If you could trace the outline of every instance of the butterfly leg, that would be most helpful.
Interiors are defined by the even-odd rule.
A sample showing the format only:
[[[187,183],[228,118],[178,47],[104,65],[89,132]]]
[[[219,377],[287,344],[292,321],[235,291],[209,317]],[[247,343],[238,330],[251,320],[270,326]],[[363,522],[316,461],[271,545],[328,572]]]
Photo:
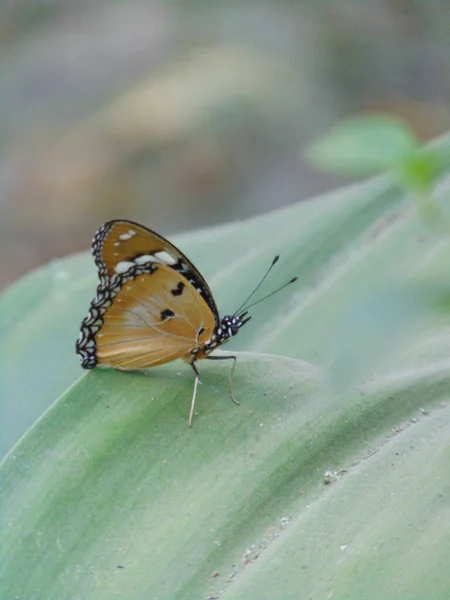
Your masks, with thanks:
[[[240,405],[240,402],[237,401],[234,396],[232,388],[232,378],[234,373],[237,357],[232,355],[228,356],[207,356],[206,358],[209,360],[227,360],[231,359],[233,360],[233,364],[228,378],[228,385],[230,396],[232,400],[236,405]]]
[[[199,373],[197,367],[196,367],[194,362],[190,363],[193,370],[195,374],[195,378],[194,389],[192,397],[190,410],[189,415],[188,423],[189,427],[192,427],[192,423],[194,410],[197,391],[199,380]]]

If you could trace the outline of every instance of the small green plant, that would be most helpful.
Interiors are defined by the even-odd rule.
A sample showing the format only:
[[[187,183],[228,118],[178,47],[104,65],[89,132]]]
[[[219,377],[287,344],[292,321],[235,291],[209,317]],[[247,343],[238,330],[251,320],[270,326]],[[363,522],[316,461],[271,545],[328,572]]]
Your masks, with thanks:
[[[442,171],[443,161],[442,153],[430,148],[423,148],[411,127],[399,119],[383,115],[369,115],[350,118],[341,122],[329,132],[312,144],[306,153],[306,158],[313,164],[322,169],[351,176],[372,175],[388,171],[392,172],[397,182],[408,192],[415,203],[420,216],[435,227],[449,231],[448,222],[443,229],[442,215],[432,196],[433,188],[438,174]]]

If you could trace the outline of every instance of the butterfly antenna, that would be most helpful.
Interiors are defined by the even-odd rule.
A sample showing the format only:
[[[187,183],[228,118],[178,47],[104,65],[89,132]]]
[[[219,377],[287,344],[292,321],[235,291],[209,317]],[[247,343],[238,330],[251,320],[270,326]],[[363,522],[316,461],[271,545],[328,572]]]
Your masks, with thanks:
[[[240,316],[241,318],[246,315],[248,310],[263,301],[276,294],[282,290],[289,285],[297,281],[298,277],[295,277],[283,285],[267,295],[253,303],[245,307],[245,312]]]
[[[265,280],[272,269],[279,259],[279,255],[276,255],[273,260],[267,271],[260,281],[251,293],[247,298],[235,312],[233,316],[236,316],[253,296],[257,291]]]

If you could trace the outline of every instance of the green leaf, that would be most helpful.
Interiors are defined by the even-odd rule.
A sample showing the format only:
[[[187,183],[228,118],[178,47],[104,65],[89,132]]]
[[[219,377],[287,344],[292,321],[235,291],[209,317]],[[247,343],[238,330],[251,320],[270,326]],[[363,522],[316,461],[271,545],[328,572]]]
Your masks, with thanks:
[[[77,358],[74,351],[78,328],[90,300],[95,274],[94,267],[84,258],[78,257],[55,261],[19,281],[0,296],[0,318],[2,343],[0,347],[0,377],[2,388],[2,410],[6,418],[2,420],[0,442],[1,456],[7,451],[57,397],[82,375]]]
[[[366,175],[378,173],[395,167],[402,163],[408,164],[419,147],[418,141],[412,130],[401,121],[392,117],[380,115],[372,115],[349,118],[336,125],[330,132],[313,143],[306,153],[307,159],[316,166],[322,169],[349,175]]]
[[[450,380],[448,363],[425,376],[399,371],[399,381],[382,381],[340,398],[327,393],[316,368],[292,359],[241,355],[235,383],[243,405],[236,407],[224,394],[226,374],[217,364],[204,366],[204,380],[193,430],[186,423],[191,386],[177,376],[176,368],[157,369],[149,376],[92,371],[53,406],[5,461],[1,469],[4,483],[3,590],[5,597],[27,597],[146,598],[204,597],[225,587],[225,598],[246,598],[275,597],[277,587],[288,597],[302,585],[305,593],[353,598],[348,590],[361,590],[361,597],[385,598],[372,593],[374,560],[386,580],[396,583],[397,597],[408,597],[415,587],[420,597],[450,588],[445,572],[447,540],[437,534],[435,519],[439,513],[441,530],[446,506],[445,452],[449,432],[449,408],[435,409],[430,416],[421,416],[419,409],[425,402],[430,409],[446,396]],[[415,566],[414,577],[403,577],[397,572],[406,553]],[[324,484],[325,472],[342,469],[329,490]],[[419,422],[414,433],[404,420],[412,414]],[[395,438],[385,434],[395,424],[399,431]],[[375,548],[381,548],[372,562],[367,560]],[[412,515],[416,515],[416,529],[411,530]],[[432,570],[423,556],[432,556]]]
[[[96,598],[147,597],[149,593],[172,599],[183,590],[207,582],[211,571],[228,557],[236,537],[249,544],[255,527],[254,518],[246,528],[246,521],[258,506],[258,522],[277,500],[272,497],[267,478],[280,482],[297,469],[289,446],[283,451],[285,468],[277,474],[278,458],[272,455],[273,443],[285,424],[293,434],[308,412],[316,410],[307,398],[313,388],[316,370],[291,359],[252,357],[239,359],[235,383],[242,405],[237,407],[224,392],[228,367],[211,363],[202,365],[203,379],[193,429],[186,426],[193,379],[180,378],[176,366],[153,370],[150,375],[124,375],[117,372],[93,372],[84,377],[46,415],[5,462],[3,472],[7,500],[2,513],[8,525],[2,545],[5,552],[3,593],[27,597],[32,593],[44,598],[69,595],[75,584],[81,596],[91,593],[96,586]],[[23,561],[28,561],[27,582],[20,579]],[[299,393],[310,406],[299,407]]]
[[[348,600],[399,598],[409,599],[448,598],[450,593],[450,578],[448,574],[448,484],[444,475],[448,469],[449,454],[448,449],[450,411],[448,405],[422,417],[414,417],[415,423],[400,423],[392,435],[380,440],[344,473],[337,474],[335,483],[321,490],[318,475],[315,484],[317,496],[306,506],[282,513],[294,516],[286,529],[273,544],[268,531],[262,546],[264,552],[252,568],[227,589],[222,597],[237,600],[264,598],[296,597],[300,589],[303,598],[336,598]],[[392,396],[392,402],[406,399],[398,389]]]
[[[174,363],[142,374],[108,370],[82,373],[73,349],[79,325],[95,290],[96,274],[90,257],[83,255],[54,263],[16,283],[0,297],[2,324],[2,403],[7,455],[0,468],[3,484],[2,593],[5,598],[166,599],[298,597],[354,599],[445,598],[450,594],[447,479],[450,415],[448,410],[450,326],[448,294],[450,239],[424,230],[400,191],[382,178],[241,223],[190,234],[175,240],[208,278],[223,313],[233,312],[278,252],[282,255],[267,285],[269,291],[297,274],[299,282],[255,308],[253,319],[228,346],[255,354],[239,353],[233,389],[242,406],[232,404],[227,391],[228,363],[199,362],[201,378],[193,429],[186,427],[194,377],[187,365]],[[341,388],[334,386],[332,365],[349,365]],[[444,210],[449,181],[441,181],[437,203]],[[368,357],[361,370],[351,359],[360,355]],[[375,330],[379,337],[365,336]]]
[[[334,358],[330,370],[331,381],[337,389],[344,389],[356,381],[360,381],[388,361],[392,360],[392,355],[408,346],[411,341],[421,334],[424,326],[423,319],[428,315],[450,315],[449,301],[450,295],[450,281],[443,277],[439,280],[418,278],[400,283],[392,281],[388,286],[359,295],[350,302],[337,321],[333,337],[335,341],[330,353]]]
[[[408,156],[406,160],[400,163],[398,167],[398,175],[399,179],[404,185],[408,189],[414,190],[421,193],[430,191],[430,185],[434,182],[439,170],[439,157],[435,154],[428,151],[417,151],[414,155]]]

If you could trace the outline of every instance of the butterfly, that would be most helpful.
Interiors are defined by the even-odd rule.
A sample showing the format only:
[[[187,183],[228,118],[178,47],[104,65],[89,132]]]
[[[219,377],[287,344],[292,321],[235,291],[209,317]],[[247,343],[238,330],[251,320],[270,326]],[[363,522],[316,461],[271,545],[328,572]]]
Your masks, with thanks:
[[[196,362],[201,359],[233,361],[228,382],[231,399],[239,405],[232,392],[231,381],[236,362],[236,356],[210,356],[211,352],[235,336],[251,318],[246,310],[238,314],[265,278],[279,257],[276,257],[266,274],[244,304],[232,315],[220,316],[212,293],[207,283],[198,270],[181,251],[166,239],[150,229],[128,220],[113,220],[106,223],[96,232],[92,245],[92,253],[98,270],[99,282],[95,297],[83,322],[76,347],[83,368],[110,367],[121,370],[139,370],[163,364],[181,358],[191,366],[195,375],[195,380],[188,421],[192,425],[199,375]]]

